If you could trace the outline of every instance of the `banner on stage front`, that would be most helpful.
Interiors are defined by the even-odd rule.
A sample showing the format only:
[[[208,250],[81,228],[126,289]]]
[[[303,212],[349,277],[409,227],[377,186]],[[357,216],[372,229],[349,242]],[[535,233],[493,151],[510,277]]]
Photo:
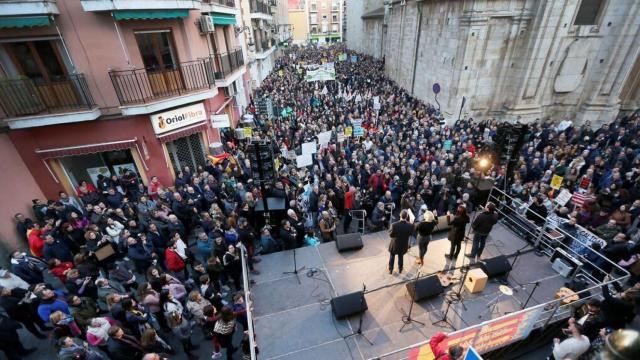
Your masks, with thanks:
[[[310,142],[304,143],[302,145],[302,153],[303,155],[308,154],[313,154],[317,152],[317,146],[315,141]]]
[[[304,155],[297,156],[296,159],[296,164],[298,168],[301,168],[312,165],[313,161],[313,159],[312,154],[302,154]]]
[[[563,179],[563,177],[554,174],[553,176],[550,184],[551,188],[556,189],[556,190],[560,189]]]

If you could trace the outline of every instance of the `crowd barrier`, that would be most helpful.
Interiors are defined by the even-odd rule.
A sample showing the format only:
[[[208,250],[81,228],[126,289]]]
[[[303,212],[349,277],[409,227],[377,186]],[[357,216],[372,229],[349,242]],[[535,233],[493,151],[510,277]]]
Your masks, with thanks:
[[[243,245],[239,246],[241,253],[242,272],[243,278],[243,286],[244,296],[246,304],[248,329],[250,345],[250,356],[251,360],[257,360],[256,351],[256,340],[254,327],[253,320],[253,301],[250,286],[248,260],[247,250]]]

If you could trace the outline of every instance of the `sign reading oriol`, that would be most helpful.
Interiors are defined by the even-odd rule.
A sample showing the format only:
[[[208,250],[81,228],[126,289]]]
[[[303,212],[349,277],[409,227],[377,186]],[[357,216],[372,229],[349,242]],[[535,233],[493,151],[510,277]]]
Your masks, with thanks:
[[[150,116],[153,128],[156,134],[161,134],[187,126],[196,123],[207,120],[206,110],[202,102],[184,107],[160,113],[154,114]]]

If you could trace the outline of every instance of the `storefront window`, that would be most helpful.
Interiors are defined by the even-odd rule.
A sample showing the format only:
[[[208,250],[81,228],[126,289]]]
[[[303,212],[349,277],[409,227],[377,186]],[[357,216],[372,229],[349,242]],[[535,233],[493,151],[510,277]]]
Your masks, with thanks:
[[[188,165],[191,169],[195,169],[199,165],[205,166],[205,154],[202,140],[200,132],[191,135],[168,142],[166,144],[173,168],[176,173]]]
[[[121,177],[126,170],[132,170],[140,177],[139,171],[136,166],[130,150],[120,150],[114,151],[84,155],[70,156],[60,158],[61,163],[73,186],[76,187],[82,181],[87,181],[97,186],[98,175],[102,174],[106,177],[110,177],[113,173]]]

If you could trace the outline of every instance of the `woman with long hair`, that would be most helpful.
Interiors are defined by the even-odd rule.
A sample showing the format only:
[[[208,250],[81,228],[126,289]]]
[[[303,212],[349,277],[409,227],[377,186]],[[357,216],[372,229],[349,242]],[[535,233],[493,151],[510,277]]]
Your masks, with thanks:
[[[173,334],[177,336],[181,343],[183,347],[185,354],[191,359],[197,359],[198,355],[191,352],[199,348],[199,346],[192,344],[191,337],[193,332],[193,328],[194,324],[187,319],[183,317],[182,312],[172,311],[167,317],[169,326],[172,330]]]
[[[457,209],[453,220],[450,219],[450,213],[447,214],[447,220],[451,228],[448,234],[448,239],[451,243],[450,252],[447,254],[444,256],[455,261],[461,249],[461,244],[464,239],[465,235],[466,224],[470,222],[470,218],[467,214],[467,210],[464,205],[460,205]]]
[[[170,314],[174,312],[183,313],[183,305],[179,301],[174,299],[171,293],[167,290],[163,290],[160,294],[160,306],[168,322]]]
[[[155,329],[151,328],[148,328],[143,331],[140,338],[140,342],[142,346],[146,353],[157,353],[164,357],[168,357],[170,355],[175,354],[175,352],[169,344],[158,335]]]

